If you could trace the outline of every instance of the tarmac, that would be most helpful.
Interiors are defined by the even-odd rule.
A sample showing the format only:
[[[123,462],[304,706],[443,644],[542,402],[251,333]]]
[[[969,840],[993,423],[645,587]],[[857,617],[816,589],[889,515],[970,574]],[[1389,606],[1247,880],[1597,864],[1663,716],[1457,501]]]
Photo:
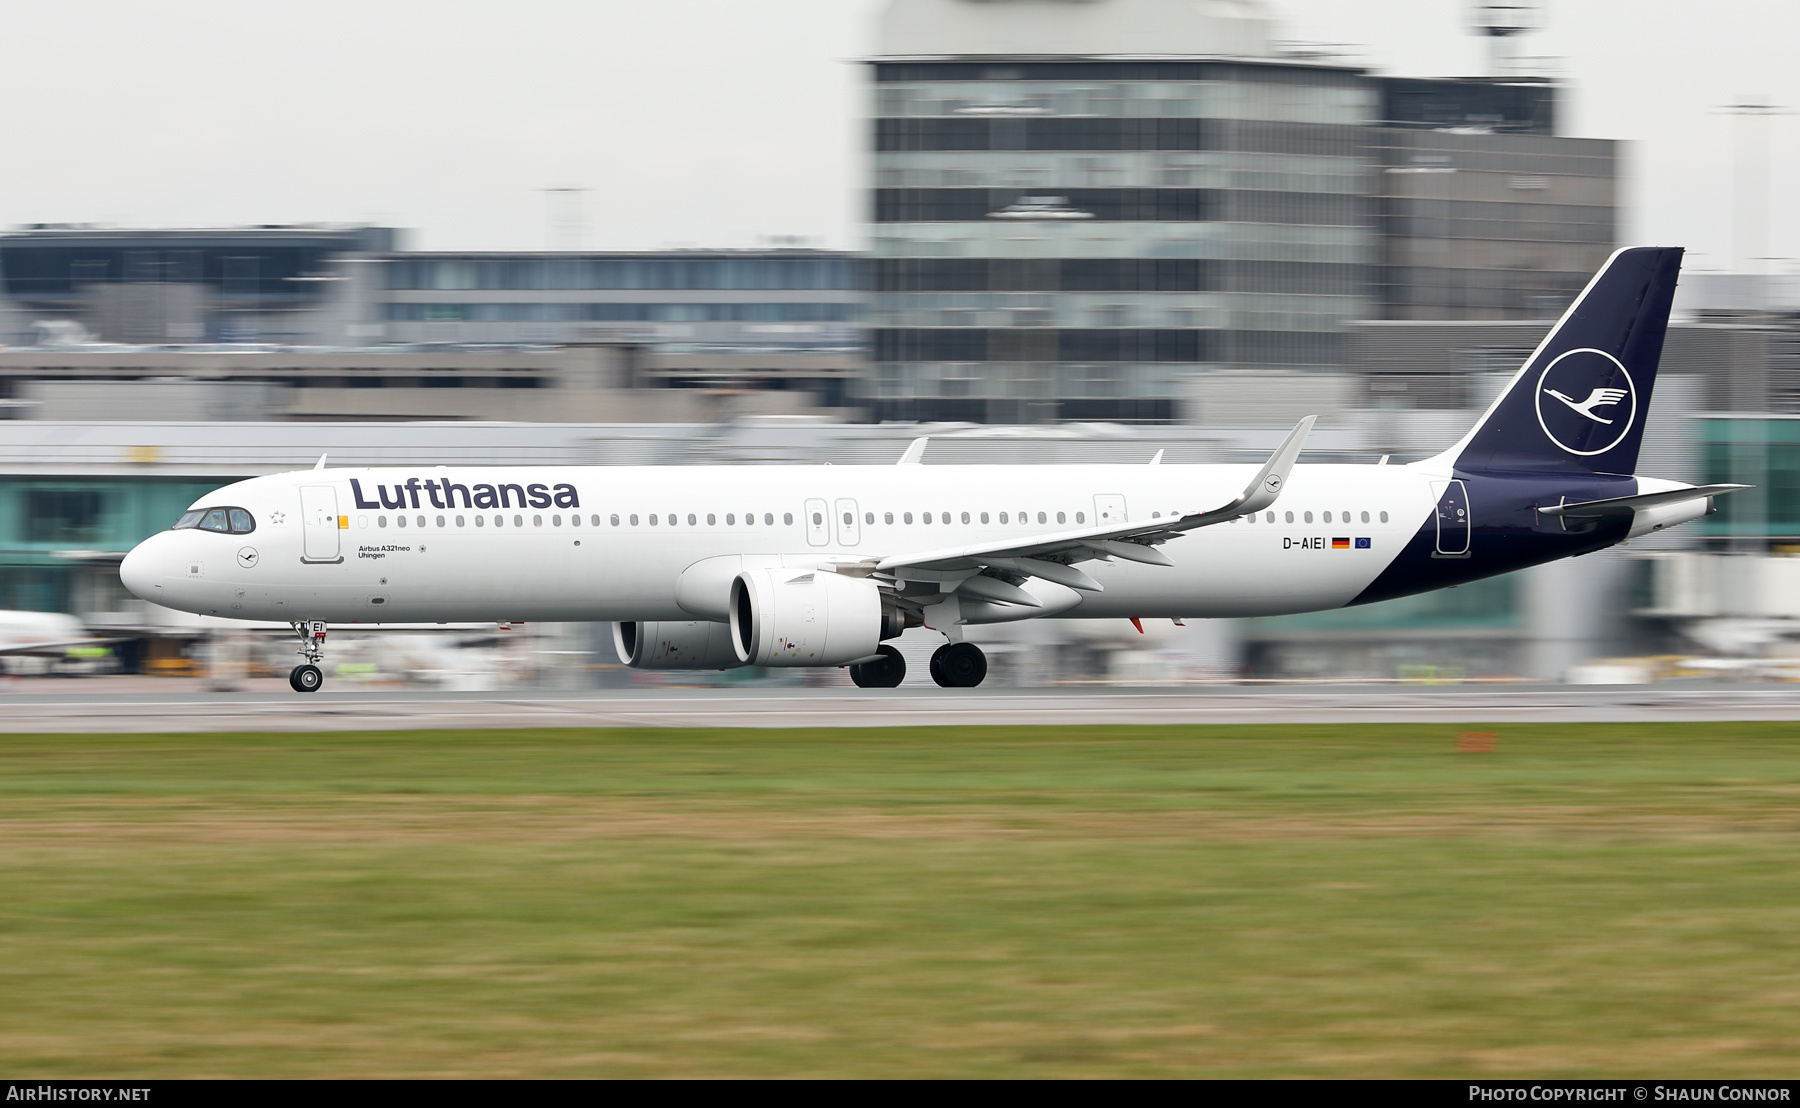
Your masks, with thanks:
[[[997,724],[1014,726],[1380,722],[1449,723],[1800,720],[1800,686],[1753,684],[1661,686],[1319,686],[1315,685],[998,688],[977,690],[814,688],[723,689],[645,688],[623,690],[456,693],[393,687],[343,689],[294,694],[282,680],[245,682],[234,692],[211,692],[198,680],[92,678],[18,681],[0,692],[0,733],[164,733],[506,728],[683,727],[840,728]]]

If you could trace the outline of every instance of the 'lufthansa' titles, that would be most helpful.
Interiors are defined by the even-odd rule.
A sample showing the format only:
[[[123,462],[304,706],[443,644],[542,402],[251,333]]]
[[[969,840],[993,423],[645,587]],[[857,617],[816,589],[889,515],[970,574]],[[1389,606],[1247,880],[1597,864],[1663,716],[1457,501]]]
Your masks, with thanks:
[[[428,499],[431,506],[439,509],[459,507],[478,509],[518,507],[547,508],[580,508],[578,492],[572,484],[462,484],[446,479],[421,479],[413,477],[400,484],[374,486],[375,498],[366,497],[358,479],[349,479],[356,508],[394,510],[424,507],[421,495]]]

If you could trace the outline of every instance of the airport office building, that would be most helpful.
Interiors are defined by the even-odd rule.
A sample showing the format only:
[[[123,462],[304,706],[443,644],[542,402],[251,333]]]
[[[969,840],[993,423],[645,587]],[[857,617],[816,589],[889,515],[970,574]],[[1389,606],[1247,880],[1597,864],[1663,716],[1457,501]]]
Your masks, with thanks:
[[[1344,365],[1344,326],[1349,320],[1542,319],[1557,315],[1613,248],[1616,235],[1617,144],[1556,135],[1556,87],[1536,79],[1417,80],[1381,77],[1354,66],[1277,50],[1260,4],[1200,5],[1169,0],[1105,0],[1095,3],[896,0],[885,13],[879,55],[868,62],[874,88],[869,406],[877,418],[1022,422],[1062,419],[1160,422],[1178,419],[1186,383],[1203,374],[1299,375]]]

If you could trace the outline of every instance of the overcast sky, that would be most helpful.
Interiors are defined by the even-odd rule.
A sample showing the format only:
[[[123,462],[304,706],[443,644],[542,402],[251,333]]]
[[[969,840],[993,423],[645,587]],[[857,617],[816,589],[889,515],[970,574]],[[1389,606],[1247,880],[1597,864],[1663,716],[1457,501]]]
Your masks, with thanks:
[[[598,249],[755,245],[766,236],[801,236],[831,247],[861,245],[859,190],[865,187],[863,72],[851,60],[873,52],[874,16],[886,0],[508,0],[314,0],[301,4],[238,0],[67,0],[0,7],[7,62],[0,70],[0,224],[67,221],[136,225],[372,221],[414,229],[413,245],[430,249],[533,249],[568,241],[570,218],[542,189],[581,187],[585,246]],[[1570,87],[1564,133],[1628,140],[1627,240],[1688,245],[1701,269],[1729,266],[1734,123],[1715,109],[1750,93],[1800,108],[1800,5],[1791,0],[1550,0],[1549,28],[1525,52],[1554,56]],[[1457,76],[1481,71],[1481,43],[1463,29],[1464,0],[1271,0],[1285,38],[1353,44],[1383,73]],[[1800,221],[1785,203],[1796,181],[1800,117],[1769,120],[1773,154],[1772,255],[1800,259]]]

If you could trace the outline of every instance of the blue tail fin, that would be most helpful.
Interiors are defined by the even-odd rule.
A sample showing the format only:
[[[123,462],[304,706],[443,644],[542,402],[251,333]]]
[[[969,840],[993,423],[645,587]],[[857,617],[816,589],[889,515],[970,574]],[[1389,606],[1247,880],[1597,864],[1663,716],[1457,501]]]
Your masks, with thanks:
[[[1682,248],[1629,248],[1616,251],[1530,357],[1514,379],[1465,438],[1442,456],[1464,470],[1482,472],[1520,471],[1633,475],[1683,254]]]

